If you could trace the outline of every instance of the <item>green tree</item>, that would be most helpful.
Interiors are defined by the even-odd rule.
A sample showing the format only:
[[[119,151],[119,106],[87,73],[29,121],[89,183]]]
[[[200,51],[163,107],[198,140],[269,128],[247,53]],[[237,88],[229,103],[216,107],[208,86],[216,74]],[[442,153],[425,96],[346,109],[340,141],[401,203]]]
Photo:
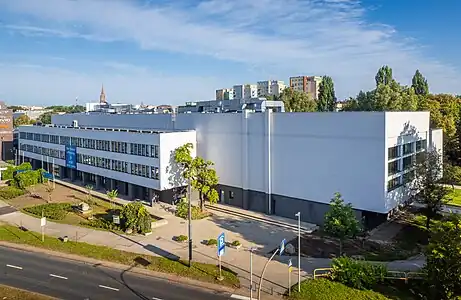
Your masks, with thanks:
[[[419,102],[418,95],[416,95],[414,88],[404,86],[406,87],[400,87],[401,101],[401,109],[404,111],[414,111],[418,110],[418,106]]]
[[[131,229],[135,232],[142,233],[146,233],[151,232],[152,219],[147,209],[140,201],[134,201],[124,205],[120,215],[122,223],[125,229]]]
[[[39,116],[38,121],[42,123],[43,124],[51,124],[51,120],[52,112],[47,112]]]
[[[443,169],[442,166],[443,163],[441,154],[435,149],[429,149],[426,151],[419,153],[413,163],[414,177],[410,190],[410,195],[418,202],[424,206],[423,212],[426,217],[426,228],[429,232],[431,222],[441,210],[444,204],[446,204],[449,200],[450,189],[442,184]]]
[[[311,99],[309,95],[300,91],[296,91],[291,88],[286,88],[281,94],[279,98],[280,101],[283,101],[285,108],[285,112],[315,112],[317,108],[317,105],[315,101]]]
[[[345,239],[351,238],[357,235],[361,230],[361,226],[359,221],[356,217],[351,203],[345,204],[343,198],[342,200],[341,194],[337,192],[334,197],[330,202],[330,210],[325,214],[324,219],[324,228],[325,232],[334,237],[338,238],[339,242],[339,252],[342,256],[343,243]]]
[[[317,104],[317,110],[322,112],[331,111],[335,111],[336,99],[334,87],[334,83],[331,77],[327,76],[323,76],[321,82],[319,86],[319,92]]]
[[[107,196],[111,206],[112,206],[113,203],[116,197],[117,199],[118,195],[118,191],[116,190],[106,191],[106,196]]]
[[[416,70],[416,71],[412,79],[412,87],[417,95],[425,95],[429,94],[429,87],[426,78],[421,74],[419,70]]]
[[[400,85],[396,82],[392,80],[390,83],[382,84],[380,83],[377,87],[374,94],[374,107],[376,111],[398,111],[402,110],[402,100],[401,89]]]
[[[447,221],[437,222],[432,226],[429,244],[426,250],[426,264],[425,268],[427,293],[428,299],[435,300],[445,300],[460,299],[456,297],[461,295],[461,216],[453,214],[449,217]]]
[[[393,80],[392,70],[393,69],[388,66],[382,66],[378,71],[375,77],[376,85],[376,86],[383,85],[387,85],[391,84]]]
[[[192,158],[191,152],[193,148],[193,143],[188,143],[177,148],[174,153],[175,162],[180,166],[181,175],[185,180],[190,181],[191,187],[195,190],[199,192],[200,208],[203,211],[205,201],[208,201],[212,204],[218,201],[219,196],[215,188],[219,180],[215,170],[212,167],[214,163],[199,157]]]
[[[14,118],[13,125],[15,127],[17,127],[23,125],[28,125],[34,123],[34,121],[30,119],[27,115],[23,114],[24,115],[21,115],[15,119]]]

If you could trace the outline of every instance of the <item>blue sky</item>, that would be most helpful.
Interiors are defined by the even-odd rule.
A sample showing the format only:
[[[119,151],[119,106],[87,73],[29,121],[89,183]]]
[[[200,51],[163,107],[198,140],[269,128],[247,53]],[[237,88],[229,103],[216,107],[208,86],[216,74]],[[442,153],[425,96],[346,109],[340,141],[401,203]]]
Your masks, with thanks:
[[[97,100],[102,83],[110,102],[165,104],[180,104],[187,101],[212,99],[217,88],[269,79],[287,80],[291,75],[330,75],[334,79],[338,98],[344,98],[356,95],[359,90],[373,88],[375,71],[382,65],[387,64],[393,68],[396,79],[403,84],[409,84],[416,69],[420,69],[429,81],[432,92],[461,93],[461,60],[458,54],[461,43],[461,35],[455,31],[461,27],[461,1],[455,0],[422,0],[285,0],[281,1],[267,0],[177,0],[173,1],[157,0],[0,0],[0,98],[10,104],[73,104],[77,96],[80,103]]]

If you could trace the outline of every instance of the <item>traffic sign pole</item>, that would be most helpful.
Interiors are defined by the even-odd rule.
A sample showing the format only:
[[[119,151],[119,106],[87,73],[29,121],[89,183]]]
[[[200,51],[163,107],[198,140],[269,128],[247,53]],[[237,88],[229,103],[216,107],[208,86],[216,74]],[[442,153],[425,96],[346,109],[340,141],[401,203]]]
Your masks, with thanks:
[[[217,243],[217,250],[219,266],[219,278],[218,276],[217,280],[222,281],[223,280],[222,271],[222,255],[224,255],[225,251],[225,235],[226,234],[222,233],[218,236]]]
[[[290,258],[288,265],[288,296],[292,295],[291,294],[291,278],[292,266],[292,262]]]

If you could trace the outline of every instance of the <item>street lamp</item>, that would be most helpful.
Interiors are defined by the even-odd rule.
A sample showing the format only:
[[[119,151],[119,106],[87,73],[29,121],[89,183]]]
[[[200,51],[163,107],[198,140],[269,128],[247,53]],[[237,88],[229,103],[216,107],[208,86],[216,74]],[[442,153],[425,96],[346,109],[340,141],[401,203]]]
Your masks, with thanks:
[[[301,214],[302,213],[298,212],[294,215],[297,217],[298,217],[298,292],[300,292],[301,280]]]

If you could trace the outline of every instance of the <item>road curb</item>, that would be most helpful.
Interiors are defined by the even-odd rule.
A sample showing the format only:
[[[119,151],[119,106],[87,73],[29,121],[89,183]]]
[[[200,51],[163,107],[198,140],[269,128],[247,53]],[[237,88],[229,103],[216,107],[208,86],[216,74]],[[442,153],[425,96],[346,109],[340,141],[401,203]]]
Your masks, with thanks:
[[[182,277],[166,273],[158,272],[136,267],[112,262],[99,260],[73,254],[69,254],[27,245],[13,243],[4,241],[0,241],[0,246],[28,252],[30,252],[46,254],[64,259],[75,261],[88,264],[126,271],[137,274],[152,277],[158,280],[170,281],[198,289],[203,289],[217,293],[229,293],[231,294],[239,290],[236,288],[226,287],[210,283]]]

